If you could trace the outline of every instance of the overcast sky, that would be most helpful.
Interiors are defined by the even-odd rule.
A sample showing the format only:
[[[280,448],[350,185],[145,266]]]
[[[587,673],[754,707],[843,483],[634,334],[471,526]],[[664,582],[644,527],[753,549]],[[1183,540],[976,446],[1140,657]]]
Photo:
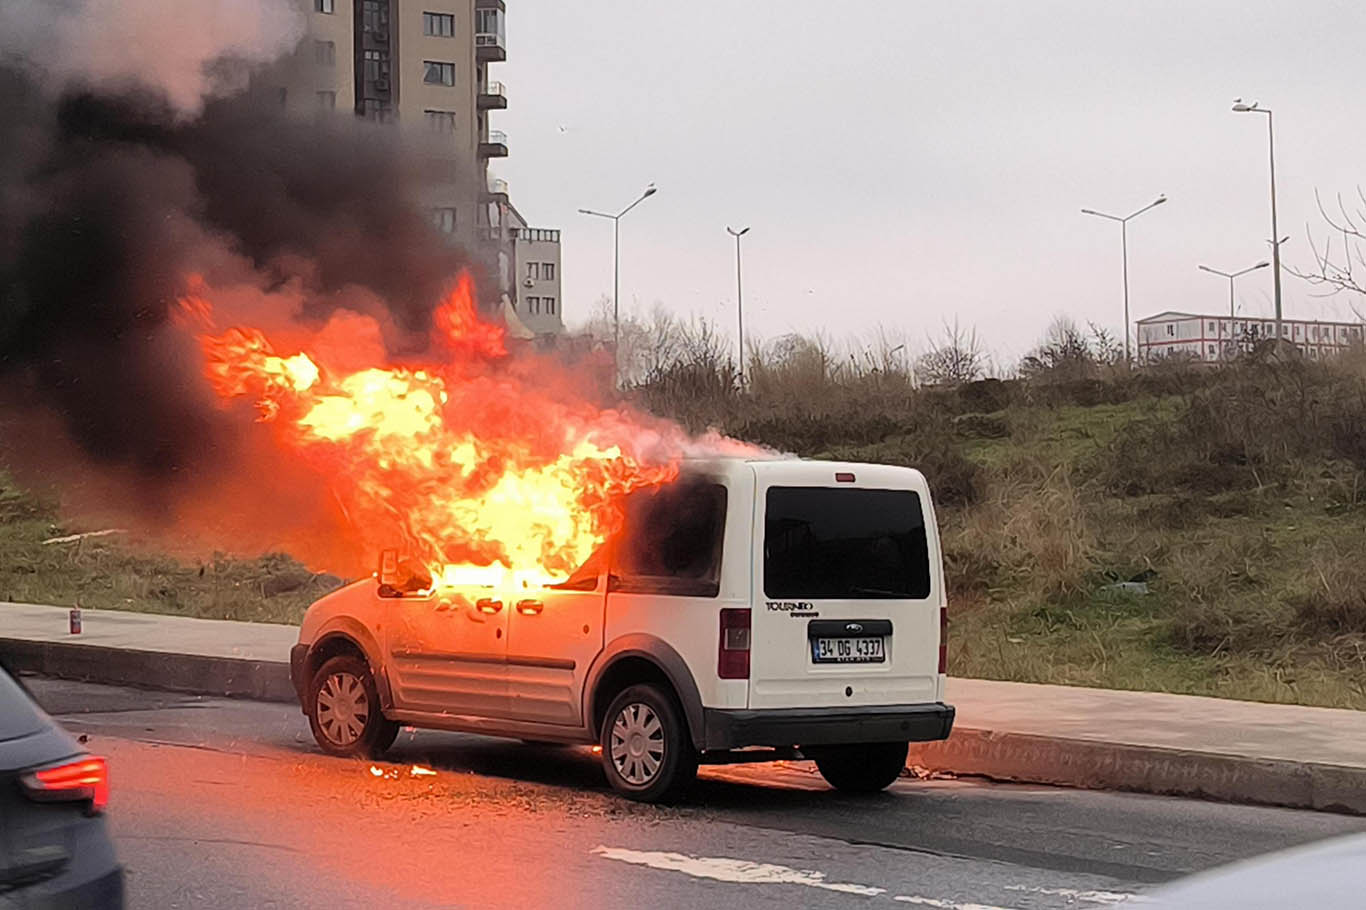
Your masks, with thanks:
[[[565,315],[576,322],[611,285],[611,224],[575,213],[579,206],[617,211],[654,180],[660,191],[622,221],[622,308],[653,306],[717,318],[734,332],[734,251],[726,225],[753,227],[745,242],[746,326],[764,336],[821,329],[839,337],[885,325],[919,342],[955,316],[1007,360],[1029,347],[1056,313],[1121,328],[1120,226],[1080,214],[1083,206],[1126,215],[1164,192],[1171,201],[1130,223],[1130,284],[1134,319],[1165,309],[1220,311],[1227,307],[1227,283],[1196,268],[1202,262],[1229,272],[1270,256],[1266,118],[1228,110],[1237,95],[1275,109],[1280,220],[1287,265],[1311,265],[1305,225],[1319,226],[1313,191],[1351,193],[1366,180],[1366,120],[1360,105],[1366,46],[1366,2],[1044,0],[984,2],[753,0],[508,0],[508,61],[492,73],[507,83],[511,104],[493,123],[509,133],[510,157],[495,166],[511,183],[513,201],[534,225],[563,229]],[[1284,294],[1287,317],[1349,318],[1351,300],[1325,298],[1287,275]],[[1251,314],[1271,313],[1271,269],[1240,279],[1240,303]]]

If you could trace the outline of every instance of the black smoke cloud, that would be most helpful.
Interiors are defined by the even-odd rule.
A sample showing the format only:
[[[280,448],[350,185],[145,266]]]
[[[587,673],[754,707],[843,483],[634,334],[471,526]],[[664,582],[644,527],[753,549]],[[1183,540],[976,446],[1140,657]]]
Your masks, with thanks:
[[[0,67],[0,91],[7,113],[0,121],[0,433],[13,461],[42,463],[37,453],[71,444],[82,456],[134,479],[211,478],[215,462],[232,458],[241,427],[205,399],[192,342],[171,324],[173,305],[196,274],[215,286],[247,284],[267,292],[289,284],[302,302],[294,317],[317,325],[338,307],[367,311],[392,329],[386,338],[392,349],[420,347],[440,293],[470,260],[437,234],[414,205],[424,160],[403,147],[397,130],[340,117],[302,123],[282,116],[273,100],[250,92],[209,101],[189,114],[163,90],[119,83],[105,92],[82,80],[59,88],[24,66]]]

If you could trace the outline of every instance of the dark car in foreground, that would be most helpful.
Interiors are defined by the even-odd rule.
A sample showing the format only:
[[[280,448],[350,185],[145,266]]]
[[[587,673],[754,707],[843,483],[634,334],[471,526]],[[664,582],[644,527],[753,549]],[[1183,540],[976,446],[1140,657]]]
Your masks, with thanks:
[[[123,874],[102,815],[110,787],[105,759],[90,754],[35,703],[21,684],[0,667],[0,910],[44,910],[62,908],[123,908]]]

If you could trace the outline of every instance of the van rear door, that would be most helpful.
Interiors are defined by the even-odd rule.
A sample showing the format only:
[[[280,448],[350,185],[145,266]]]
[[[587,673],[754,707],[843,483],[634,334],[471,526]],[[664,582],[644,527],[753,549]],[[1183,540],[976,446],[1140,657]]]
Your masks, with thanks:
[[[757,464],[758,485],[755,514],[754,602],[749,703],[750,709],[917,704],[938,701],[940,610],[943,600],[939,545],[928,488],[919,472],[904,468],[819,462],[777,462]]]

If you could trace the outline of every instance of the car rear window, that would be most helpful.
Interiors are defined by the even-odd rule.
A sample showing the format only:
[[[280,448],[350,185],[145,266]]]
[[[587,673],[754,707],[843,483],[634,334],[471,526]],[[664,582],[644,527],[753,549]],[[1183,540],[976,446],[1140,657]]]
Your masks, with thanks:
[[[12,739],[33,734],[44,728],[45,721],[26,692],[4,669],[0,667],[0,741]]]
[[[791,487],[772,487],[767,492],[764,547],[764,591],[769,598],[814,599],[924,599],[930,594],[931,579],[925,523],[919,494],[903,490]]]

